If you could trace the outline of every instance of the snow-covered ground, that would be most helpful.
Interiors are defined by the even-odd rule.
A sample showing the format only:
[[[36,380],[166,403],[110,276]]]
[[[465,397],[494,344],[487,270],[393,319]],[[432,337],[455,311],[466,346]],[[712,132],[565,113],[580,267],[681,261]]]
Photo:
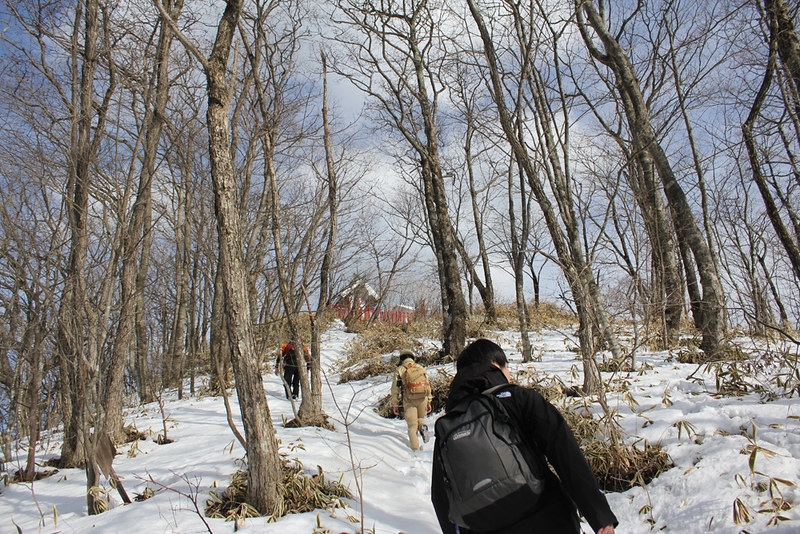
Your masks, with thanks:
[[[629,383],[626,391],[609,392],[610,408],[618,410],[631,441],[641,438],[661,444],[676,465],[644,487],[607,495],[619,522],[618,533],[768,532],[778,534],[800,532],[800,490],[779,481],[800,482],[800,402],[795,398],[764,402],[760,396],[717,397],[713,377],[692,365],[667,361],[668,353],[641,353],[636,367],[644,372],[615,375]],[[201,510],[211,490],[226,487],[245,453],[227,426],[222,397],[199,397],[177,400],[173,397],[165,403],[169,438],[175,442],[159,446],[151,440],[163,427],[158,404],[129,408],[125,420],[152,438],[121,446],[113,465],[131,497],[150,487],[158,492],[148,500],[123,506],[116,492],[109,489],[113,509],[97,516],[86,515],[84,471],[66,469],[32,484],[14,484],[0,489],[0,533],[51,533],[118,532],[169,533],[234,532],[234,523],[205,518],[205,524],[186,495],[195,494]],[[322,356],[331,386],[324,389],[324,407],[338,430],[283,428],[283,420],[291,418],[291,410],[278,377],[264,373],[264,386],[282,451],[301,461],[310,474],[321,465],[328,479],[341,479],[356,495],[349,508],[289,515],[272,524],[264,518],[250,518],[238,527],[240,532],[294,534],[357,533],[363,515],[365,532],[422,534],[439,532],[429,492],[432,442],[417,455],[409,451],[404,421],[383,419],[373,410],[378,400],[390,391],[389,377],[378,377],[340,385],[332,369],[352,336],[338,325],[323,335]],[[555,375],[568,384],[581,384],[580,365],[568,348],[577,344],[560,332],[547,331],[532,336],[535,351],[543,360],[533,365],[539,374]],[[770,479],[794,507],[780,514],[788,520],[767,526],[774,513],[757,513],[769,496]],[[512,371],[523,369],[515,332],[502,332],[493,337],[509,354]],[[41,444],[40,463],[60,453],[59,434]],[[734,524],[734,500],[739,499],[750,511],[751,523]],[[748,464],[754,446],[759,448],[753,475]],[[20,449],[18,464],[6,466],[11,472],[22,467],[26,452]],[[362,483],[363,511],[359,503],[354,476]],[[231,405],[241,430],[234,390]],[[352,447],[352,459],[344,424],[347,420]]]

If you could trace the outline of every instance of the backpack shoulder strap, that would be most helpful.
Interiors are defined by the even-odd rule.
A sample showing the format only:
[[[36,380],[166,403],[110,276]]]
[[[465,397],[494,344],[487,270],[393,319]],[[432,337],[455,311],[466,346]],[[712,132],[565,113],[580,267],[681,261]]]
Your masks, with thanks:
[[[497,407],[501,417],[512,426],[519,437],[522,440],[529,446],[533,455],[539,457],[542,455],[538,445],[534,440],[525,438],[524,434],[518,423],[510,414],[503,403],[497,398],[496,394],[513,386],[511,383],[505,383],[493,387],[483,391],[481,395],[488,397],[493,406]]]
[[[447,413],[453,413],[466,411],[468,405],[475,400],[481,401],[483,399],[485,404],[486,402],[499,407],[501,417],[509,418],[507,411],[501,402],[493,395],[513,385],[509,383],[505,383],[494,386],[480,392],[470,394],[458,401]]]

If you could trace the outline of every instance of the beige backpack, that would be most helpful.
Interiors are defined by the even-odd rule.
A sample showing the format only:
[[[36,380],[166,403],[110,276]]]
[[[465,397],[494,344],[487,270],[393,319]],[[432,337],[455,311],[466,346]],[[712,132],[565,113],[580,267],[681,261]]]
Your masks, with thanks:
[[[411,400],[418,400],[427,396],[429,389],[429,383],[427,378],[425,369],[418,364],[413,362],[405,364],[406,370],[402,375],[403,387],[403,394],[406,399]]]

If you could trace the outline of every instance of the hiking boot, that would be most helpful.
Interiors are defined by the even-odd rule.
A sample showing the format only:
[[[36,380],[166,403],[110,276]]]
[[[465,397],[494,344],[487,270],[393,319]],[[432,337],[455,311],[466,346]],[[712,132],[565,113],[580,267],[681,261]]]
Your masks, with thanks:
[[[424,443],[427,443],[429,440],[428,428],[427,425],[421,425],[419,429],[419,434],[420,434],[422,438]]]

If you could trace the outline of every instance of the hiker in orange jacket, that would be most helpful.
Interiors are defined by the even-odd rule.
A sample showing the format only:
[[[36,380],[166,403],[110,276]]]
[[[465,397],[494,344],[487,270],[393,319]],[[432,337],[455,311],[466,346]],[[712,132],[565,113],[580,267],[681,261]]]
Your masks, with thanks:
[[[280,376],[282,371],[286,396],[287,400],[291,394],[292,399],[298,399],[300,381],[299,364],[295,350],[295,343],[291,341],[283,345],[276,361],[275,370],[275,374]],[[311,366],[310,354],[308,348],[303,345],[307,367],[310,372]]]
[[[427,442],[429,437],[425,417],[431,410],[431,390],[425,369],[415,361],[415,356],[411,350],[402,350],[399,357],[400,364],[397,368],[392,381],[391,398],[391,404],[395,415],[399,415],[399,407],[402,401],[405,419],[407,423],[410,448],[414,451],[421,449],[418,434],[423,437],[423,442]]]

